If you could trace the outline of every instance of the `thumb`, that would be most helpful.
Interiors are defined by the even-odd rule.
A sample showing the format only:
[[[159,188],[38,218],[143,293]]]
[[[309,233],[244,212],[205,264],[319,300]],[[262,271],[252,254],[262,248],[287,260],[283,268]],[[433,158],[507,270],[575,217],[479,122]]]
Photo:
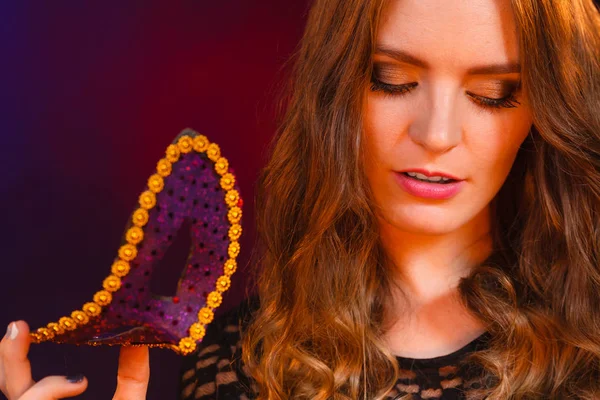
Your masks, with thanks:
[[[149,349],[145,346],[136,347],[126,346],[122,346],[120,350],[117,379],[117,387],[114,395],[113,400],[145,400],[146,396],[150,373],[149,358]]]
[[[17,321],[9,325],[9,330],[6,336],[2,340],[2,347],[3,365],[6,389],[10,397],[19,398],[34,384],[31,373],[31,366],[27,355],[30,347],[29,328],[28,324],[24,321]]]

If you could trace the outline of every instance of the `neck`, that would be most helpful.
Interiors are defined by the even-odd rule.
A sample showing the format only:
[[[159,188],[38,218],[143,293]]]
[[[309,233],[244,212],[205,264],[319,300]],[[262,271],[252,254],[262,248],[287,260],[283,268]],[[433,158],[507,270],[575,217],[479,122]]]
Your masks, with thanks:
[[[490,220],[489,209],[485,209],[468,223],[451,232],[436,235],[410,232],[398,228],[382,220],[381,229],[382,243],[387,254],[393,264],[397,280],[411,306],[417,307],[421,304],[429,303],[449,294],[455,292],[460,279],[468,274],[473,266],[483,261],[492,253],[492,239],[490,233]]]

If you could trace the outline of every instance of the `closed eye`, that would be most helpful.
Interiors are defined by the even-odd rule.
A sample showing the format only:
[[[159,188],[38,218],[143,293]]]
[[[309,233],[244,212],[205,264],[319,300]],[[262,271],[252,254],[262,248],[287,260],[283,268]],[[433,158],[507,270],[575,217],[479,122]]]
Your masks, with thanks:
[[[465,93],[479,106],[489,111],[493,111],[502,108],[513,108],[517,107],[516,104],[521,104],[517,100],[515,95],[519,87],[515,87],[507,96],[500,98],[492,98],[481,96],[468,92]],[[374,92],[381,92],[386,95],[396,96],[405,95],[419,85],[415,82],[407,84],[396,85],[385,83],[372,76],[370,89]]]

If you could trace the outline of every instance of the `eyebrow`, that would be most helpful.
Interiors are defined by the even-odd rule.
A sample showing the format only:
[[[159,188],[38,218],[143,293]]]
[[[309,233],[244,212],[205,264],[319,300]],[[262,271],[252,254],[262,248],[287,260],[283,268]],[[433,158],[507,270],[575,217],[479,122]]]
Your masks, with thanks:
[[[467,74],[472,75],[490,75],[501,74],[520,73],[521,69],[520,63],[515,62],[505,64],[496,64],[484,65],[472,67],[467,70]],[[383,46],[377,46],[375,53],[386,55],[401,62],[412,64],[425,69],[429,69],[429,64],[425,61],[418,58],[417,57],[399,49],[394,49]]]

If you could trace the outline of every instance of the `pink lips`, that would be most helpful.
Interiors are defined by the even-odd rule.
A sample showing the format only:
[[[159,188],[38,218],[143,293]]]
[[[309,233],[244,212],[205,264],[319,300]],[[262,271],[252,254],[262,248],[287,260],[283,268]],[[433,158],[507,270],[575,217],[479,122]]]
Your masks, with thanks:
[[[415,178],[410,177],[401,172],[394,172],[396,179],[402,188],[410,194],[418,197],[432,199],[448,199],[456,195],[464,185],[464,180],[459,180],[443,184],[439,183],[432,183],[421,181]],[[459,179],[452,176],[440,173],[433,173],[427,172],[426,176],[441,176],[453,179]],[[411,170],[411,172],[414,172],[425,173],[418,170]]]

